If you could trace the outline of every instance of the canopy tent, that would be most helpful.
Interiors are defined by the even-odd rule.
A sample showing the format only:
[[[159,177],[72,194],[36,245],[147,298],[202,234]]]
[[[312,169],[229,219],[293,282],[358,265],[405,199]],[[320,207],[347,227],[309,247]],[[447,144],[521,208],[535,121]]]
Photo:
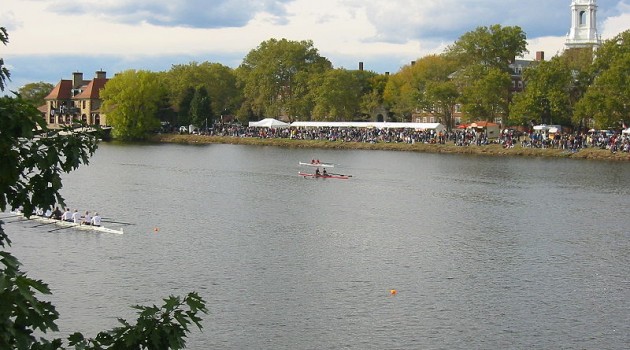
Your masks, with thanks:
[[[297,121],[292,123],[291,122],[291,127],[313,128],[318,127],[353,128],[372,128],[381,129],[398,128],[403,129],[428,130],[439,132],[444,130],[444,126],[439,123],[408,123],[386,122],[327,122],[323,121],[319,122],[315,121]]]
[[[622,134],[630,135],[630,128],[624,130],[623,129]]]
[[[535,132],[536,131],[546,133],[558,133],[562,131],[562,127],[559,125],[550,125],[543,124],[539,125],[535,125],[533,128]]]
[[[265,119],[255,122],[249,122],[249,127],[258,127],[277,128],[285,128],[290,126],[290,124],[283,122],[273,118],[265,118]]]

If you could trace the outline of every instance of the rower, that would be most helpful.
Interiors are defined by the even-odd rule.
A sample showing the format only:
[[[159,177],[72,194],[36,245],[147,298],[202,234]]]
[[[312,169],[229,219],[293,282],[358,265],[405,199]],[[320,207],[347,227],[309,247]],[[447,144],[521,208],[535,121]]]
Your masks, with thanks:
[[[101,216],[99,216],[98,212],[95,212],[95,214],[92,218],[91,221],[91,225],[93,226],[97,226],[97,227],[101,226]]]
[[[323,170],[323,176],[327,176],[328,174],[325,168]]]
[[[56,207],[54,211],[53,211],[49,217],[57,220],[61,220],[61,218],[63,214],[59,208],[60,207]]]
[[[315,174],[316,178],[318,176],[320,176],[320,171],[318,167],[315,172]]]
[[[72,215],[72,221],[76,224],[80,224],[81,222],[81,216],[78,211],[79,210],[75,209]]]
[[[67,206],[61,218],[61,220],[69,222],[73,221],[72,220],[72,214],[69,208]]]
[[[92,216],[89,213],[89,211],[86,211],[84,216],[82,224],[86,225],[90,225],[91,223]]]

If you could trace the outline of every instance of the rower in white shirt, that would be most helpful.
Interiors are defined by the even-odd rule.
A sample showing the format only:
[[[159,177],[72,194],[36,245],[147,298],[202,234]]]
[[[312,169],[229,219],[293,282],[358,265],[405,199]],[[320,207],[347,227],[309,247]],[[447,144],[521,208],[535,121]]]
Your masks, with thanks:
[[[68,222],[73,221],[72,216],[72,214],[69,208],[66,207],[66,208],[61,218],[61,220],[66,221]]]
[[[72,215],[72,221],[76,224],[80,224],[81,222],[81,216],[78,211],[79,210],[75,209]]]
[[[92,218],[91,221],[91,225],[94,226],[101,226],[101,216],[99,216],[98,212],[95,212],[95,214]]]
[[[52,210],[49,208],[45,211],[44,215],[46,218],[50,218],[52,214]]]
[[[89,211],[86,211],[84,216],[82,224],[86,225],[90,225],[91,223],[92,216],[89,213]]]

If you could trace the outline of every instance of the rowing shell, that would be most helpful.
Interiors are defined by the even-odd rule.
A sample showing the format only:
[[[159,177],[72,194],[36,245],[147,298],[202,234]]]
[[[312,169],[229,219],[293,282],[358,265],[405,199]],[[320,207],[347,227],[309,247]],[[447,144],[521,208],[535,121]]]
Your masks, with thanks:
[[[299,162],[300,165],[316,167],[330,167],[330,168],[334,167],[334,164],[332,163],[317,163],[303,162]]]
[[[105,233],[123,234],[123,228],[117,229],[108,228],[101,226],[84,225],[60,220],[58,220],[34,215],[26,220],[31,220],[53,225],[62,228],[70,228],[78,230],[89,231],[93,231]],[[26,217],[23,218],[26,219]]]
[[[346,175],[334,175],[330,174],[326,175],[320,174],[313,174],[301,172],[298,173],[299,176],[317,178],[324,178],[343,179],[349,179],[350,176]]]

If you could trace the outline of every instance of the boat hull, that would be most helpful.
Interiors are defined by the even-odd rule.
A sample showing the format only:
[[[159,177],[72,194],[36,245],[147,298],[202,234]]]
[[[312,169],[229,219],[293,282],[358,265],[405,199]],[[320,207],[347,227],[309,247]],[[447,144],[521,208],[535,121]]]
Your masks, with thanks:
[[[97,226],[77,224],[73,222],[68,222],[34,215],[28,218],[24,217],[24,219],[43,223],[44,224],[49,224],[58,228],[59,229],[72,229],[84,231],[88,231],[104,233],[119,234],[123,234],[123,229],[115,229],[109,228],[102,226]]]
[[[303,162],[299,162],[299,164],[304,166],[319,167],[326,167],[333,168],[334,166],[334,164],[330,163],[313,163]]]
[[[349,179],[350,176],[346,175],[329,175],[317,174],[313,174],[301,172],[298,173],[299,176],[315,178],[319,178],[328,179],[328,178],[333,179]]]

